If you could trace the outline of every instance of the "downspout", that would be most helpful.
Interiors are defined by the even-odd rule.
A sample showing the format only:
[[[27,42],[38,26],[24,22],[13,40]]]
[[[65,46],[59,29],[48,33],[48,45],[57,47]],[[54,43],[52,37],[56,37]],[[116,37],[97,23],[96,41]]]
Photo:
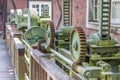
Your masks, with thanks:
[[[27,8],[29,8],[29,0],[27,0]]]
[[[5,39],[6,35],[6,28],[7,16],[7,0],[3,0],[3,23],[2,27],[3,35],[3,39]]]
[[[16,6],[14,0],[11,0],[14,10],[16,11]]]
[[[60,11],[60,17],[57,25],[56,30],[58,29],[62,18],[62,11],[59,0],[57,0],[58,7]]]

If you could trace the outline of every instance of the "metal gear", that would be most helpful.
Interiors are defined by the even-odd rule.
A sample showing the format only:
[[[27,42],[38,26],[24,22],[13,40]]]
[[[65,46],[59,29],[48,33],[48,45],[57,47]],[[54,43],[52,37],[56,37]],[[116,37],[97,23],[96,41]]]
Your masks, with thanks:
[[[44,43],[45,43],[45,30],[43,28],[37,27],[32,27],[26,31],[24,35],[24,38],[29,45],[33,47],[31,48],[37,49],[42,52],[44,53],[47,51],[40,45]]]
[[[47,23],[46,36],[46,43],[48,48],[49,48],[53,47],[54,43],[55,31],[54,25],[52,21],[50,21]]]
[[[71,33],[70,36],[70,49],[72,56],[72,58],[75,63],[74,62],[75,65],[79,64],[83,64],[81,63],[85,61],[86,51],[86,39],[85,34],[82,28],[80,27],[74,27],[74,28]]]

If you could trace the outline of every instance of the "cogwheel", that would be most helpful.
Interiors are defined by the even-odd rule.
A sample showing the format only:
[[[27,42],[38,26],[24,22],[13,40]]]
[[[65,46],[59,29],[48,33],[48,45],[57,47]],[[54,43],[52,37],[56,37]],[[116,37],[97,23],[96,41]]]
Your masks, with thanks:
[[[46,36],[46,43],[48,48],[49,48],[53,47],[54,43],[55,31],[54,25],[52,21],[50,21],[47,23]]]
[[[71,33],[70,36],[70,49],[72,56],[72,58],[75,63],[73,63],[77,65],[78,64],[83,64],[81,63],[85,61],[86,51],[86,39],[85,34],[82,28],[80,27],[74,27],[74,28]]]

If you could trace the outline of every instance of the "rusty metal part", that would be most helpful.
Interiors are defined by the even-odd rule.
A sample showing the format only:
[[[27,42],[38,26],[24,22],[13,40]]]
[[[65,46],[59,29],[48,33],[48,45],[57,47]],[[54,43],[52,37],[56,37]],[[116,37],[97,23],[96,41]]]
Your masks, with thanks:
[[[74,28],[71,33],[70,38],[70,49],[74,63],[76,65],[73,65],[74,67],[79,64],[83,64],[81,63],[85,61],[86,51],[86,37],[84,32],[82,28],[80,27],[74,27]]]
[[[46,44],[48,48],[50,48],[54,46],[54,43],[55,31],[54,25],[52,21],[50,21],[47,23],[47,27],[46,38]]]
[[[45,42],[45,39],[41,39],[43,40],[38,41],[34,44],[32,46],[33,49],[37,49],[42,52],[45,53],[47,53],[46,49],[40,45],[43,45],[41,44]]]

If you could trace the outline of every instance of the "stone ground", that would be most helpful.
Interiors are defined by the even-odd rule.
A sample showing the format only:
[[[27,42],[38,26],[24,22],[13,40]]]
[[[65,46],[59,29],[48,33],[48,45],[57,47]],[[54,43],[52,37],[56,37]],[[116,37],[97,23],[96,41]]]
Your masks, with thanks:
[[[15,80],[14,69],[12,68],[12,64],[11,59],[8,48],[6,44],[3,40],[0,40],[0,80]]]

